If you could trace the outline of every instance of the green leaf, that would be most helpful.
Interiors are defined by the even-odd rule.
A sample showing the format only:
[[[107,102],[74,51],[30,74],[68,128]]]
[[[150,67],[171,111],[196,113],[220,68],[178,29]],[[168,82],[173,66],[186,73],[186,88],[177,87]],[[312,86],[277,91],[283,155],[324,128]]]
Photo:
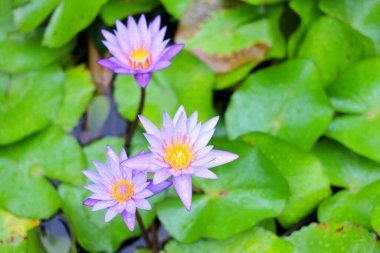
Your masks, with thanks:
[[[380,34],[378,29],[380,22],[380,0],[362,1],[340,0],[335,1],[325,0],[321,0],[319,4],[320,9],[327,14],[338,19],[343,21],[347,23],[360,32],[370,38],[371,38],[377,48],[377,52],[380,53]]]
[[[88,166],[93,168],[92,161],[96,160],[97,161],[106,161],[106,149],[107,145],[110,145],[116,152],[116,153],[120,154],[124,144],[124,139],[121,137],[105,137],[91,143],[84,148],[84,152],[86,156]]]
[[[296,12],[301,20],[300,25],[293,33],[289,39],[287,47],[288,51],[288,58],[294,58],[298,51],[300,45],[304,38],[307,31],[316,19],[321,16],[321,12],[318,8],[318,0],[291,0],[289,4],[291,9]]]
[[[11,160],[17,163],[17,167],[24,168],[25,172],[28,169],[34,171],[42,176],[46,176],[55,180],[72,184],[80,185],[84,183],[84,176],[80,171],[86,167],[85,157],[80,146],[74,138],[66,134],[60,129],[56,127],[52,127],[44,131],[31,136],[18,143],[0,148],[0,160]]]
[[[253,5],[271,4],[282,2],[289,1],[287,0],[242,0]]]
[[[334,107],[336,111],[343,114],[336,117],[330,125],[326,135],[340,142],[357,153],[374,160],[380,163],[380,137],[379,133],[380,125],[380,102],[379,98],[380,94],[380,58],[371,58],[356,63],[352,65],[331,84],[328,90],[330,96]]]
[[[29,0],[27,3],[18,7],[13,10],[13,15],[17,29],[23,33],[27,33],[30,32],[41,24],[49,15],[59,3],[59,0]]]
[[[94,135],[100,132],[106,121],[110,113],[111,109],[110,99],[106,96],[104,95],[95,95],[92,100],[88,108],[87,114],[88,126],[88,132],[90,135]]]
[[[60,109],[56,123],[58,125],[68,132],[72,130],[74,126],[76,126],[79,120],[87,108],[93,95],[95,88],[90,75],[89,71],[82,65],[78,65],[78,66],[71,68],[66,71],[65,92],[63,103]]]
[[[11,214],[0,209],[0,251],[5,253],[7,252],[11,253],[12,252],[26,252],[26,240],[27,232],[31,229],[39,224],[39,220],[32,220],[19,218]]]
[[[190,4],[191,2],[191,0],[160,0],[161,4],[164,6],[165,10],[175,18],[178,20],[180,20],[183,15]]]
[[[2,123],[0,130],[0,145],[8,144],[19,140],[29,135],[46,127],[56,117],[63,95],[63,89],[64,75],[61,69],[57,66],[52,66],[35,72],[31,72],[15,75],[9,75],[0,73],[0,116]]]
[[[357,192],[349,190],[344,190],[340,191],[334,195],[324,200],[320,205],[318,209],[318,220],[322,222],[328,221],[329,222],[342,222],[346,221],[352,223],[361,225],[365,227],[370,228],[370,219],[372,211],[375,205],[376,201],[380,195],[380,179],[362,188]]]
[[[328,99],[321,85],[318,72],[314,64],[310,61],[298,59],[286,62],[280,65],[270,67],[252,74],[233,95],[229,104],[225,115],[228,135],[234,139],[243,134],[253,131],[259,131],[268,133],[281,138],[306,150],[310,149],[318,138],[323,134],[331,119],[333,113]]]
[[[194,2],[190,8],[186,13],[189,17],[184,16],[180,23],[176,37],[177,41],[185,43],[187,48],[210,66],[215,73],[225,73],[238,68],[248,63],[252,63],[257,64],[265,60],[274,57],[276,58],[285,56],[285,43],[278,25],[278,20],[282,12],[282,6],[269,6],[263,9],[259,7],[246,4],[241,4],[234,8],[220,8],[224,3],[215,3],[219,8],[213,9],[201,3]],[[199,12],[200,17],[194,17],[195,10]],[[200,16],[206,13],[209,15]]]
[[[293,253],[293,245],[289,242],[279,237],[272,233],[261,228],[255,228],[237,235],[225,241],[213,240],[201,240],[192,244],[184,244],[174,241],[170,241],[165,247],[165,253],[178,253],[176,252],[187,253],[212,252],[225,253],[278,253],[278,252],[285,253]]]
[[[376,232],[378,234],[380,234],[380,198],[377,198],[377,199],[373,207],[372,212],[370,219],[370,223],[372,227]]]
[[[377,253],[380,251],[380,247],[374,234],[358,226],[346,223],[327,223],[317,224],[313,223],[307,227],[303,228],[299,231],[294,232],[289,238],[295,247],[295,252],[320,253],[354,252]]]
[[[177,196],[168,199],[158,204],[157,209],[159,218],[169,233],[177,240],[184,242],[193,242],[202,237],[221,239],[225,239],[251,227],[262,220],[278,216],[285,204],[285,201],[288,196],[288,187],[284,179],[274,167],[274,165],[267,160],[258,149],[241,141],[236,141],[232,142],[225,140],[218,140],[213,143],[218,149],[227,150],[238,154],[239,158],[234,162],[218,167],[212,170],[218,175],[218,180],[213,180],[197,179],[193,177],[195,185],[199,188],[203,190],[204,194],[197,194],[193,196],[193,203],[191,212],[186,211],[182,203]]]
[[[99,12],[102,6],[105,4],[106,0],[84,0],[80,1],[72,0],[62,0],[58,6],[55,10],[46,29],[43,40],[43,45],[54,48],[60,47],[66,44],[78,33],[87,27],[95,18]]]
[[[289,227],[295,224],[314,210],[321,200],[330,195],[329,181],[327,177],[324,173],[321,165],[316,157],[298,149],[287,143],[264,133],[254,133],[241,137],[247,142],[259,148],[263,153],[276,167],[288,182],[290,193],[286,206],[278,219],[280,223],[283,227]]]
[[[104,22],[109,26],[114,25],[116,20],[118,19],[120,20],[125,18],[129,15],[133,15],[141,13],[147,13],[151,11],[151,10],[159,5],[159,0],[110,0],[101,8],[100,15]]]
[[[149,85],[146,91],[146,102],[144,108],[143,115],[148,118],[154,123],[158,125],[162,120],[163,111],[167,111],[170,115],[174,115],[180,105],[184,105],[188,113],[198,109],[200,120],[205,121],[214,115],[214,111],[212,105],[212,89],[214,78],[209,68],[194,56],[185,51],[183,51],[173,59],[173,65],[163,71],[155,72]],[[140,88],[132,76],[126,76],[118,75],[115,84],[116,86],[114,95],[118,107],[118,111],[129,121],[133,121],[136,115],[140,98]]]
[[[11,73],[18,73],[33,70],[37,70],[49,66],[58,61],[72,50],[74,44],[70,43],[63,47],[54,49],[44,47],[41,44],[42,35],[41,30],[38,30],[26,35],[14,34],[8,37],[4,40],[0,40],[0,59],[4,59],[0,61],[0,71]]]
[[[72,226],[78,241],[81,246],[88,251],[93,252],[115,252],[120,246],[123,241],[129,238],[135,237],[140,234],[139,228],[136,224],[136,228],[133,233],[129,231],[120,215],[119,215],[109,223],[105,223],[104,219],[106,210],[103,210],[94,212],[88,207],[81,204],[91,193],[83,188],[78,188],[62,184],[59,188],[59,194],[63,201],[62,209],[68,220]],[[155,216],[155,211],[139,211],[142,217],[146,228],[151,224]]]
[[[347,66],[361,58],[374,55],[376,50],[372,41],[347,25],[339,21],[329,17],[324,16],[315,21],[308,31],[298,53],[298,57],[308,58],[313,60],[319,69],[321,79],[325,85],[326,85],[335,79]]]
[[[57,193],[53,186],[47,179],[43,177],[42,169],[38,165],[30,166],[30,167],[3,159],[0,159],[0,193],[0,207],[20,217],[47,219],[57,212],[61,204]],[[4,152],[0,152],[1,156]]]
[[[348,188],[352,191],[356,191],[362,187],[376,180],[380,179],[380,164],[374,162],[355,153],[336,142],[326,139],[317,144],[313,149],[313,153],[318,157],[322,164],[325,172],[329,177],[332,185],[342,187]]]
[[[4,1],[0,1],[0,41],[2,41],[6,39],[9,34],[13,31],[13,20],[12,11],[11,13],[12,7],[11,0],[2,0]]]
[[[214,89],[217,90],[221,90],[229,87],[233,85],[234,85],[240,81],[245,78],[255,65],[250,63],[249,63],[233,71],[226,73],[216,74],[215,76],[215,80]]]

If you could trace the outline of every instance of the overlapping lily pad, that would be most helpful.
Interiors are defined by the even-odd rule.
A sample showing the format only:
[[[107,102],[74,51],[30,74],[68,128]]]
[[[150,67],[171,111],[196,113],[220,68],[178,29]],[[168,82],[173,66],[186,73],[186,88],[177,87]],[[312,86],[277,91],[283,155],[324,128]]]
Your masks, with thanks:
[[[380,99],[380,58],[370,58],[372,59],[363,60],[349,67],[345,72],[341,74],[337,80],[332,83],[328,90],[330,96],[335,110],[343,114],[336,117],[330,125],[326,134],[330,137],[340,142],[357,153],[374,160],[380,162]]]
[[[265,157],[269,159],[286,179],[289,185],[289,191],[290,195],[286,205],[282,213],[277,217],[282,226],[289,227],[295,224],[315,209],[321,200],[330,195],[330,190],[328,177],[324,173],[321,164],[314,156],[300,150],[285,142],[266,134],[260,133],[254,133],[241,137],[247,142],[260,149],[263,153]]]
[[[16,141],[46,127],[56,116],[63,97],[63,89],[64,75],[61,69],[57,66],[52,66],[35,72],[31,72],[15,75],[9,75],[0,73],[0,117],[2,122],[0,130],[0,145],[8,144]]]
[[[201,240],[192,244],[184,244],[174,241],[169,242],[165,247],[165,253],[176,253],[178,252],[185,253],[213,252],[224,253],[279,253],[277,252],[286,253],[293,253],[293,245],[289,242],[277,236],[272,233],[261,228],[255,228],[239,234],[227,240],[222,241],[216,240]]]
[[[297,59],[287,62],[277,66],[270,67],[252,74],[233,95],[229,104],[225,115],[228,135],[234,139],[243,134],[253,131],[260,131],[272,134],[300,147],[303,149],[310,149],[315,142],[325,131],[332,117],[332,110],[328,99],[321,86],[318,72],[314,64],[310,61]]]
[[[187,52],[183,50],[173,61],[173,65],[162,71],[154,73],[151,81],[146,91],[146,100],[143,115],[148,118],[157,125],[161,123],[162,119],[162,112],[167,111],[172,117],[180,105],[184,105],[189,114],[195,110],[199,111],[200,120],[204,121],[214,115],[214,111],[212,105],[212,91],[214,78],[210,69],[198,59]],[[118,111],[128,120],[133,121],[136,115],[138,106],[140,99],[140,88],[136,83],[132,76],[118,76],[115,83],[116,89],[114,94],[118,107]]]
[[[168,199],[158,204],[158,216],[168,232],[176,239],[183,242],[193,242],[202,237],[222,239],[225,239],[253,226],[258,222],[268,218],[275,217],[281,213],[288,195],[288,187],[285,180],[274,167],[272,163],[268,161],[258,149],[253,147],[249,144],[239,141],[232,142],[225,140],[219,140],[214,143],[217,148],[226,149],[239,155],[239,159],[231,163],[218,167],[212,170],[219,176],[219,180],[205,180],[203,179],[195,180],[195,183],[204,193],[193,196],[193,204],[191,212],[186,211],[182,203],[177,196]]]
[[[322,164],[325,172],[329,177],[332,185],[342,187],[348,188],[352,191],[356,191],[362,187],[376,180],[380,179],[380,164],[370,160],[355,153],[337,142],[326,139],[317,144],[313,149],[313,153],[318,157]]]

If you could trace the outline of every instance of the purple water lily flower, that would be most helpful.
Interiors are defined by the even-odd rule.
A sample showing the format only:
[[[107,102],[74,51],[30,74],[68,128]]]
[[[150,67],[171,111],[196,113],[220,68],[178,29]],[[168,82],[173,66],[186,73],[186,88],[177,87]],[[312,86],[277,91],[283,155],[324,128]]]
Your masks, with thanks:
[[[119,157],[109,145],[107,148],[107,164],[105,165],[94,160],[94,164],[99,173],[89,170],[82,171],[88,178],[95,183],[86,185],[84,187],[94,193],[84,201],[83,205],[91,206],[93,211],[108,208],[105,218],[105,222],[112,220],[117,214],[121,215],[128,228],[133,232],[135,225],[135,216],[136,208],[150,210],[151,206],[146,199],[168,188],[173,183],[165,181],[158,185],[153,185],[152,181],[147,179],[147,173],[140,171],[133,171],[132,169],[124,168],[120,165],[120,162],[127,159],[126,151],[123,149]]]
[[[238,155],[226,151],[216,150],[211,146],[207,145],[214,133],[217,122],[219,117],[214,117],[203,124],[197,123],[198,115],[196,110],[188,119],[182,105],[176,113],[173,119],[165,112],[161,131],[152,123],[147,119],[140,115],[139,118],[146,131],[145,135],[150,145],[151,152],[138,155],[122,162],[122,165],[131,168],[142,170],[149,168],[150,171],[155,173],[153,180],[153,184],[159,184],[171,177],[175,189],[187,210],[191,210],[192,196],[192,176],[210,179],[215,179],[218,177],[208,169],[238,159]]]
[[[135,79],[140,86],[144,88],[148,85],[151,78],[151,73],[155,71],[161,70],[171,65],[171,59],[182,50],[184,44],[174,44],[167,47],[169,39],[165,40],[166,26],[160,29],[160,16],[156,17],[152,23],[148,26],[144,15],[142,15],[137,24],[131,15],[128,18],[127,27],[120,21],[116,19],[116,30],[114,34],[102,29],[102,33],[105,38],[103,42],[113,56],[109,58],[102,59],[98,61],[99,64],[119,74],[134,75]]]

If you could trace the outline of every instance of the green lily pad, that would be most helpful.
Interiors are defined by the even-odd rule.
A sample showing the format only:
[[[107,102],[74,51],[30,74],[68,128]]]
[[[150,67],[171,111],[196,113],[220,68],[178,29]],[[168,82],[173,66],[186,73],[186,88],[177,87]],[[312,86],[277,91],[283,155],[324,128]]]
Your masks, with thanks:
[[[141,233],[137,224],[134,233],[130,232],[122,219],[120,215],[108,223],[105,223],[104,218],[106,210],[103,210],[94,212],[88,207],[82,204],[85,199],[90,195],[90,191],[80,188],[61,184],[59,188],[59,194],[63,201],[62,204],[62,209],[65,215],[72,226],[77,239],[80,245],[85,249],[91,252],[115,252],[120,246],[123,241],[129,238],[138,236]],[[145,227],[149,227],[155,216],[155,211],[139,211],[143,219]]]
[[[161,123],[163,112],[166,111],[173,117],[180,105],[184,105],[188,113],[192,113],[194,110],[198,110],[200,120],[205,121],[214,115],[214,111],[212,105],[212,91],[214,78],[210,69],[198,59],[184,50],[173,59],[173,65],[163,71],[155,72],[149,85],[146,89],[146,103],[142,114],[157,125]],[[118,75],[115,84],[115,90],[114,95],[118,107],[118,111],[129,121],[133,121],[136,115],[140,98],[140,88],[132,76],[126,76]]]
[[[13,24],[12,7],[11,0],[4,0],[0,2],[0,41],[2,41],[7,38],[7,37],[13,30]]]
[[[321,165],[316,157],[298,149],[287,143],[264,133],[253,133],[242,137],[242,139],[260,149],[263,153],[275,166],[286,179],[289,185],[290,195],[283,211],[278,217],[280,224],[284,227],[289,227],[295,224],[314,210],[322,199],[331,194],[328,177],[324,173]]]
[[[165,253],[178,253],[176,252],[187,253],[211,252],[226,253],[279,253],[277,252],[286,253],[293,253],[293,245],[289,242],[282,238],[278,237],[274,234],[261,228],[255,228],[239,234],[225,241],[213,240],[201,240],[192,244],[182,244],[176,241],[170,241],[165,247]]]
[[[30,32],[41,24],[49,15],[59,3],[59,0],[30,0],[25,4],[19,6],[13,10],[13,15],[15,23],[19,31],[26,33]]]
[[[294,58],[298,51],[299,47],[303,40],[307,31],[316,19],[321,16],[321,12],[318,8],[318,0],[292,0],[289,4],[290,8],[295,12],[296,12],[300,19],[300,23],[299,27],[295,30],[289,39],[287,47],[288,51],[287,53],[290,58]]]
[[[221,90],[229,87],[236,84],[245,78],[253,68],[256,64],[249,63],[233,71],[227,73],[217,74],[215,76],[215,80],[214,89],[217,90]]]
[[[53,66],[35,72],[31,72],[15,75],[9,75],[0,73],[0,116],[2,123],[0,130],[0,145],[8,144],[19,140],[29,135],[46,127],[56,117],[63,95],[63,89],[64,75],[61,69],[57,66]]]
[[[371,58],[356,63],[352,65],[334,81],[328,89],[331,100],[336,111],[343,114],[336,117],[330,125],[326,135],[340,142],[357,153],[374,160],[380,163],[380,137],[379,133],[380,125],[380,74],[379,70],[380,66],[380,58]]]
[[[376,180],[380,179],[380,164],[377,163],[359,155],[353,152],[337,142],[326,139],[317,144],[314,148],[312,152],[318,157],[322,164],[325,172],[329,177],[332,185],[342,187],[348,188],[352,191],[356,191],[362,187]]]
[[[333,112],[331,108],[329,100],[321,86],[318,72],[314,64],[310,61],[297,59],[256,72],[246,79],[242,86],[234,93],[229,104],[225,115],[227,130],[229,137],[233,139],[252,131],[259,131],[269,133],[287,141],[303,149],[307,150],[311,148],[316,141],[325,131],[332,117]]]
[[[188,243],[203,237],[221,239],[226,239],[253,226],[264,219],[276,217],[281,213],[288,195],[288,187],[285,180],[274,167],[263,155],[259,150],[246,143],[239,141],[218,140],[213,143],[218,149],[227,150],[238,154],[239,158],[235,161],[213,169],[219,178],[215,180],[200,179],[193,177],[195,185],[205,193],[203,194],[194,194],[191,212],[186,211],[178,196],[172,197],[159,203],[157,207],[158,216],[168,232],[177,240]]]
[[[329,222],[343,222],[345,221],[361,225],[365,227],[370,228],[370,219],[372,211],[380,194],[380,179],[362,188],[356,192],[348,190],[344,190],[340,191],[334,195],[324,200],[320,205],[318,209],[318,220],[322,222],[328,221]]]
[[[88,166],[90,167],[94,167],[92,163],[92,161],[96,160],[97,161],[106,161],[106,149],[107,145],[110,145],[119,155],[124,145],[124,139],[121,137],[105,137],[91,143],[84,148],[84,152],[86,156]]]
[[[374,234],[359,226],[346,223],[329,223],[315,224],[315,223],[303,228],[299,231],[294,232],[289,238],[289,239],[293,244],[295,248],[295,252],[320,253],[325,253],[350,252],[376,253],[380,252],[380,246]]]
[[[380,53],[380,34],[378,30],[380,23],[380,0],[362,1],[339,0],[335,1],[325,0],[321,0],[319,4],[319,8],[324,12],[329,15],[343,21],[347,23],[360,32],[370,38],[371,38],[377,48],[377,52]]]
[[[226,8],[227,5],[222,1],[216,1],[212,4],[194,1],[190,5],[184,16],[181,20],[176,37],[177,41],[185,43],[187,48],[210,66],[215,73],[225,73],[238,68],[248,63],[252,63],[256,64],[270,58],[278,58],[285,56],[285,43],[277,23],[282,12],[282,6],[277,5],[264,8],[241,3],[233,8]]]
[[[0,251],[5,253],[7,252],[11,253],[12,252],[26,252],[26,240],[27,232],[31,229],[39,224],[39,220],[32,220],[19,218],[11,214],[0,209]]]
[[[380,198],[377,198],[377,199],[373,207],[372,212],[370,219],[370,223],[372,228],[373,228],[379,236],[380,232]]]
[[[298,52],[298,57],[308,58],[313,60],[319,69],[321,79],[326,86],[328,84],[336,78],[338,74],[342,72],[347,66],[361,58],[373,55],[375,55],[376,51],[373,42],[368,38],[364,36],[347,25],[333,18],[322,16],[310,27]]]
[[[60,129],[56,127],[52,127],[44,131],[31,136],[18,143],[0,148],[0,160],[11,160],[17,163],[16,167],[23,168],[25,170],[31,170],[41,176],[46,176],[55,180],[71,184],[80,185],[84,183],[85,176],[80,171],[86,167],[85,158],[81,148],[76,139],[66,134]]]
[[[13,74],[27,71],[36,70],[49,66],[61,59],[71,51],[75,43],[69,43],[64,47],[53,49],[45,47],[41,45],[42,35],[42,30],[36,30],[26,35],[12,34],[5,39],[0,40],[0,59],[7,59],[0,61],[0,71],[2,71]]]
[[[183,15],[190,4],[191,2],[191,0],[160,0],[165,9],[169,14],[178,20],[180,20]]]
[[[104,22],[109,26],[114,25],[116,20],[118,19],[120,20],[125,18],[129,15],[132,15],[142,13],[147,13],[151,11],[151,10],[159,5],[159,0],[127,0],[129,1],[121,0],[110,0],[101,8],[100,15]]]
[[[253,5],[271,4],[275,4],[276,3],[288,1],[289,0],[242,0]]]
[[[101,8],[106,2],[106,0],[83,0],[79,1],[73,0],[62,0],[59,4],[53,13],[45,32],[42,44],[49,47],[53,48],[57,48],[62,46],[68,43],[78,33],[88,26],[95,18],[99,12]]]
[[[68,132],[72,130],[74,126],[76,126],[79,120],[87,108],[93,95],[95,88],[90,75],[89,71],[83,65],[79,65],[66,71],[65,94],[63,99],[63,103],[61,106],[56,123],[58,125]]]

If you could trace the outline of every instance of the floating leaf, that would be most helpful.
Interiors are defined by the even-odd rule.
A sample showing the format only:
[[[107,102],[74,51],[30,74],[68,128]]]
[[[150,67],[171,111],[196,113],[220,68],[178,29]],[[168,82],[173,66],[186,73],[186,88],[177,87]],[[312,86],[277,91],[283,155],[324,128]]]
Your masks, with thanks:
[[[71,184],[80,185],[84,183],[84,176],[80,171],[86,167],[85,159],[81,147],[74,138],[66,134],[60,129],[56,127],[52,127],[42,132],[40,132],[18,143],[0,148],[0,159],[11,160],[17,163],[17,168],[22,168],[25,170],[32,170],[41,176],[46,176],[53,179]]]
[[[300,57],[312,59],[320,70],[320,77],[324,84],[328,84],[336,78],[338,74],[342,72],[347,66],[361,58],[373,55],[375,55],[375,47],[371,40],[357,32],[347,25],[339,21],[329,17],[324,16],[320,18],[310,27],[298,52],[298,57]]]
[[[251,4],[256,5],[268,4],[272,4],[282,2],[289,1],[287,0],[242,0],[244,1]]]
[[[18,73],[27,71],[36,70],[49,66],[58,61],[72,50],[74,44],[70,43],[63,47],[55,49],[47,48],[41,45],[42,34],[40,29],[27,35],[12,34],[4,40],[0,40],[0,71],[11,73]]]
[[[242,86],[233,94],[225,116],[228,135],[234,139],[243,134],[253,131],[257,131],[266,132],[281,138],[306,150],[311,148],[317,139],[323,134],[329,123],[332,117],[332,110],[328,99],[321,86],[318,72],[314,64],[310,61],[297,59],[256,72],[246,79]]]
[[[261,228],[255,228],[239,234],[225,241],[213,240],[201,240],[192,244],[184,244],[174,241],[170,241],[165,247],[165,253],[178,253],[176,252],[187,253],[212,252],[225,253],[276,253],[280,252],[283,253],[293,253],[293,245],[289,242],[279,237],[272,233]]]
[[[39,224],[39,220],[22,219],[0,209],[0,251],[5,253],[6,252],[26,252],[26,247],[27,231],[31,229]]]
[[[178,20],[180,20],[188,7],[191,3],[191,0],[160,0],[160,1],[165,8],[165,10],[175,18]]]
[[[101,7],[105,4],[106,0],[83,0],[79,1],[75,0],[62,0],[59,4],[55,10],[46,29],[43,40],[43,45],[54,48],[60,47],[68,43],[77,33],[81,31],[89,25],[95,18],[99,12]]]
[[[144,108],[143,115],[148,118],[154,123],[158,125],[162,120],[162,113],[166,111],[173,116],[180,105],[184,105],[188,113],[198,110],[200,119],[204,121],[214,115],[212,104],[212,88],[214,79],[210,69],[195,57],[185,51],[183,51],[173,59],[173,65],[166,69],[155,73],[154,74],[148,88],[146,90],[146,102]],[[128,121],[133,121],[135,117],[140,99],[140,88],[132,76],[123,76],[119,75],[116,80],[116,89],[114,94],[116,102],[118,106],[118,110]]]
[[[254,133],[241,137],[247,142],[259,148],[263,153],[276,167],[288,182],[290,193],[286,206],[278,219],[282,226],[289,227],[295,224],[315,209],[319,202],[330,194],[329,180],[323,172],[322,166],[314,156],[304,152],[292,146],[285,142],[266,134],[260,133]]]
[[[380,234],[380,198],[377,198],[376,202],[375,202],[373,207],[372,212],[370,219],[370,223],[372,227],[376,232],[378,234]]]
[[[342,222],[346,221],[352,223],[361,225],[365,227],[370,228],[370,220],[371,214],[376,202],[380,195],[380,181],[375,181],[356,192],[348,190],[344,190],[340,191],[334,195],[324,200],[321,204],[318,209],[318,220],[322,222],[328,221],[329,222]]]
[[[380,251],[380,246],[376,239],[374,234],[358,226],[346,223],[323,223],[321,224],[313,224],[303,228],[299,231],[294,232],[289,238],[295,247],[295,252],[319,253],[323,252],[324,253],[351,252],[376,253]]]
[[[181,20],[176,36],[176,40],[185,43],[187,48],[210,66],[215,73],[225,73],[235,69],[248,63],[252,63],[257,64],[268,58],[277,57],[283,57],[285,53],[285,43],[278,26],[278,20],[282,12],[281,6],[269,6],[265,9],[247,4],[240,4],[231,8],[221,0],[212,3],[197,1],[192,2]]]
[[[26,33],[30,32],[41,24],[49,15],[59,3],[59,0],[30,0],[25,4],[21,5],[13,10],[13,15],[15,23],[20,32]]]
[[[219,74],[215,75],[215,80],[214,89],[217,90],[221,90],[229,87],[237,83],[246,77],[250,71],[251,71],[254,66],[254,64],[245,64],[245,65],[233,71],[226,73]]]
[[[329,177],[332,185],[348,188],[352,191],[356,191],[362,187],[376,180],[380,179],[380,164],[374,162],[355,153],[336,142],[326,139],[317,144],[313,149],[313,153],[318,157],[322,164],[325,172]]]
[[[221,239],[225,239],[253,226],[258,222],[268,218],[275,217],[281,212],[285,204],[285,201],[288,196],[288,187],[284,179],[274,167],[262,154],[259,150],[246,143],[239,141],[232,142],[225,140],[220,140],[213,143],[217,148],[226,149],[239,155],[239,159],[231,163],[218,167],[212,170],[219,176],[218,180],[207,180],[194,178],[194,182],[199,188],[203,190],[204,194],[197,194],[193,196],[193,204],[191,212],[186,211],[182,203],[177,196],[168,199],[158,204],[157,208],[160,221],[164,224],[166,230],[177,240],[184,242],[193,242],[202,237]]]
[[[379,70],[380,66],[380,58],[372,58],[358,62],[351,66],[334,81],[328,89],[329,94],[335,110],[343,114],[336,117],[330,125],[326,135],[340,142],[357,153],[374,160],[380,163],[380,118],[379,114],[380,106],[380,74]]]
[[[53,66],[38,71],[14,75],[0,74],[0,116],[2,123],[0,130],[0,145],[12,143],[46,127],[56,116],[63,97],[63,89],[64,75],[61,69],[57,66]]]
[[[90,74],[86,68],[82,65],[79,65],[66,71],[65,92],[63,103],[58,114],[58,117],[55,123],[60,126],[64,129],[69,132],[78,122],[87,108],[93,95],[95,88],[91,78]]]
[[[91,163],[95,160],[100,161],[106,161],[106,149],[107,145],[109,145],[118,153],[120,153],[123,147],[124,143],[124,142],[123,138],[119,137],[106,137],[95,141],[85,147],[84,152],[86,156],[87,160],[88,167],[93,167],[93,163]]]
[[[378,28],[380,24],[380,0],[362,1],[340,0],[335,1],[325,0],[321,0],[319,4],[320,9],[327,14],[334,17],[347,23],[360,32],[370,38],[371,38],[377,48],[377,52],[380,53],[380,34]]]
[[[159,5],[159,0],[110,0],[101,8],[100,15],[104,22],[109,26],[114,25],[116,20],[120,20],[125,18],[129,15],[132,15],[142,13],[146,13],[150,11]]]

